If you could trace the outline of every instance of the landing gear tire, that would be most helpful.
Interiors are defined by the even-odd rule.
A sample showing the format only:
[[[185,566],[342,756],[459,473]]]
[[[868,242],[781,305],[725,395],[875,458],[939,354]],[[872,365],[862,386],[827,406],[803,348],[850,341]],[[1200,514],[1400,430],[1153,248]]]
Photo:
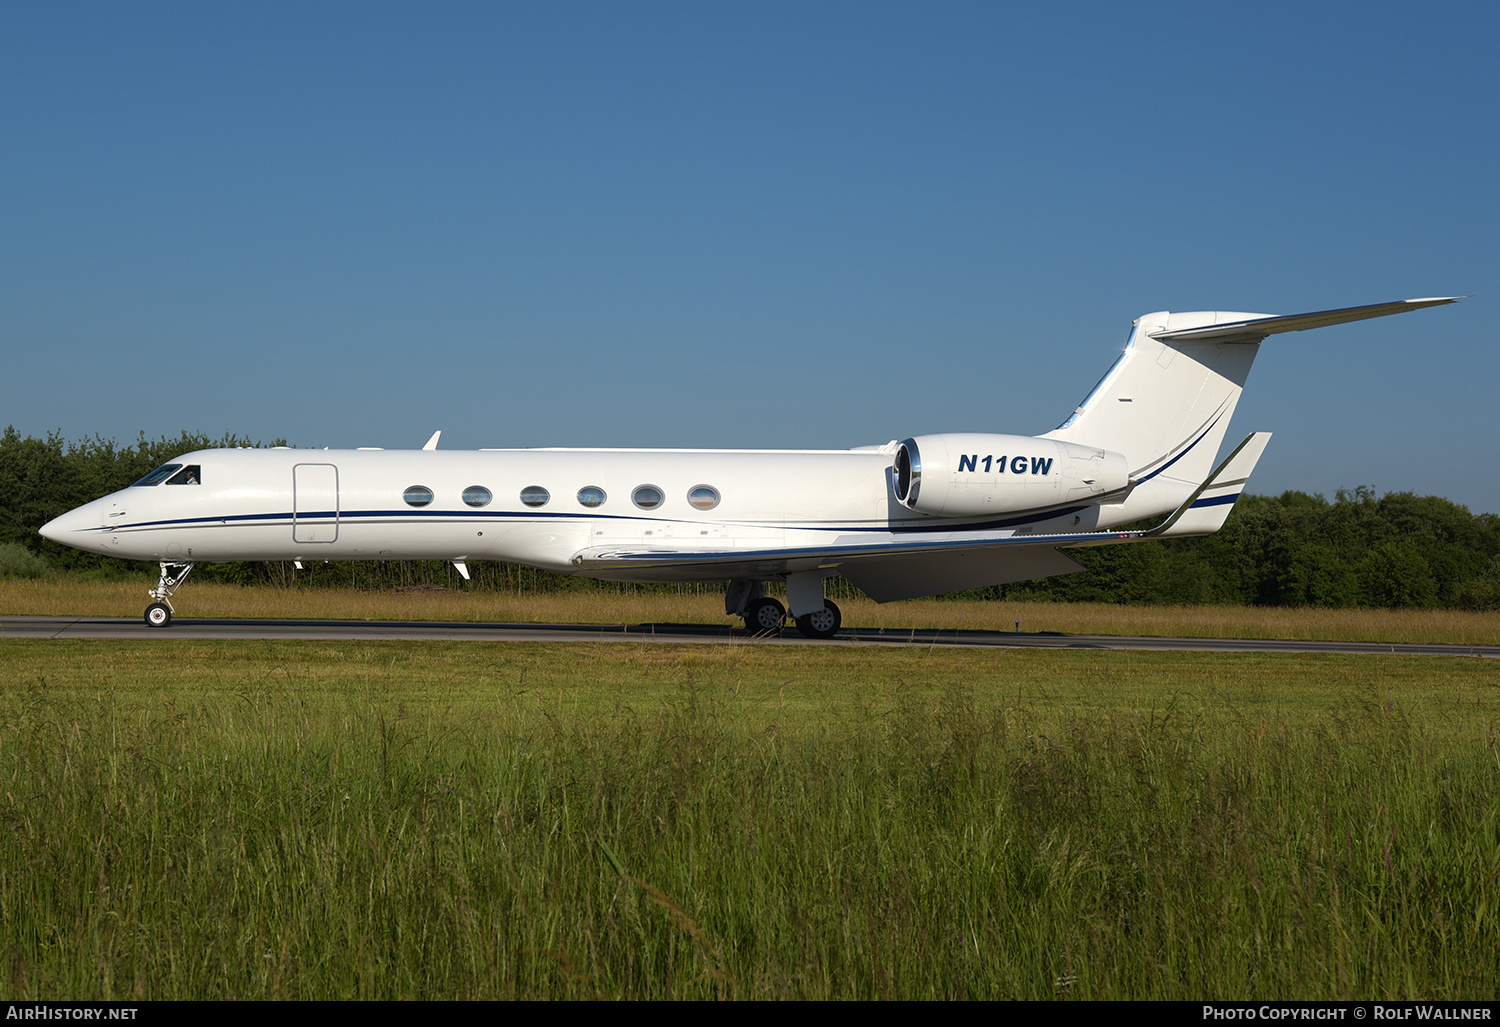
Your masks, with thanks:
[[[841,626],[841,612],[833,602],[825,600],[824,609],[796,618],[797,629],[806,637],[817,639],[828,639],[833,637]]]
[[[775,632],[779,632],[785,623],[786,613],[784,606],[777,599],[764,597],[752,601],[745,610],[745,624],[747,629],[756,634]]]
[[[149,626],[157,628],[166,628],[170,624],[172,617],[172,612],[166,604],[161,602],[156,602],[148,606],[144,615],[145,623]]]

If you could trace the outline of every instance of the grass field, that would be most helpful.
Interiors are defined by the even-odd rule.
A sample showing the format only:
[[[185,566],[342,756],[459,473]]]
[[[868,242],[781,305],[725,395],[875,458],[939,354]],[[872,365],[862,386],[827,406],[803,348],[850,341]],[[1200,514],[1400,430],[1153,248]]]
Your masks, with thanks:
[[[1489,998],[1500,996],[1499,666],[1483,659],[1226,654],[510,644],[0,641],[0,944],[5,992],[13,998],[905,997],[1042,998]]]
[[[864,598],[838,599],[847,626],[891,629],[1014,630],[1017,621],[1023,631],[1168,637],[1267,638],[1412,643],[1500,644],[1500,616],[1492,612],[1227,607],[1142,607],[1122,605],[920,600],[881,605]],[[725,623],[721,596],[598,592],[516,594],[460,591],[412,592],[247,587],[189,581],[175,601],[180,618],[266,618],[604,624],[675,623]],[[62,579],[0,579],[0,615],[139,617],[148,601],[139,582],[79,582]]]

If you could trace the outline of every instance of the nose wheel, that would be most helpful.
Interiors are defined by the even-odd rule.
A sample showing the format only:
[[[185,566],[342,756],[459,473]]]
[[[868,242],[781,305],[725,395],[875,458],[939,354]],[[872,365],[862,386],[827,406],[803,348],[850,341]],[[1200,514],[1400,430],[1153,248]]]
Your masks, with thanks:
[[[160,576],[156,587],[148,592],[154,601],[147,608],[144,615],[145,624],[157,628],[165,628],[171,623],[173,612],[169,599],[181,585],[193,568],[193,563],[178,564],[163,562],[160,565]]]

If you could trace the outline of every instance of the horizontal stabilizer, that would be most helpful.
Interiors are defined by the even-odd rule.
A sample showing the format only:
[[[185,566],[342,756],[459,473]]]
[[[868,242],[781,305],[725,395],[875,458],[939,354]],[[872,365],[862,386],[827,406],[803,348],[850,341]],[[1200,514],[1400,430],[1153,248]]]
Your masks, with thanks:
[[[1248,478],[1270,439],[1271,432],[1252,433],[1225,459],[1208,479],[1196,489],[1186,502],[1161,525],[1144,533],[1143,539],[1212,535],[1223,526],[1234,503],[1242,492]]]
[[[1411,311],[1455,302],[1464,297],[1436,297],[1416,299],[1290,315],[1270,316],[1171,331],[1151,333],[1152,337],[1163,341],[1258,341],[1272,334],[1306,330]]]

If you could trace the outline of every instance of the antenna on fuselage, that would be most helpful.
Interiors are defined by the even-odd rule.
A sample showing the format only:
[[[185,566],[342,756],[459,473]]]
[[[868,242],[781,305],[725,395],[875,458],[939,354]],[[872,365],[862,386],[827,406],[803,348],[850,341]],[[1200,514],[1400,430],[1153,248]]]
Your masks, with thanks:
[[[422,447],[424,451],[436,451],[441,431],[439,430],[434,432],[426,444]]]

